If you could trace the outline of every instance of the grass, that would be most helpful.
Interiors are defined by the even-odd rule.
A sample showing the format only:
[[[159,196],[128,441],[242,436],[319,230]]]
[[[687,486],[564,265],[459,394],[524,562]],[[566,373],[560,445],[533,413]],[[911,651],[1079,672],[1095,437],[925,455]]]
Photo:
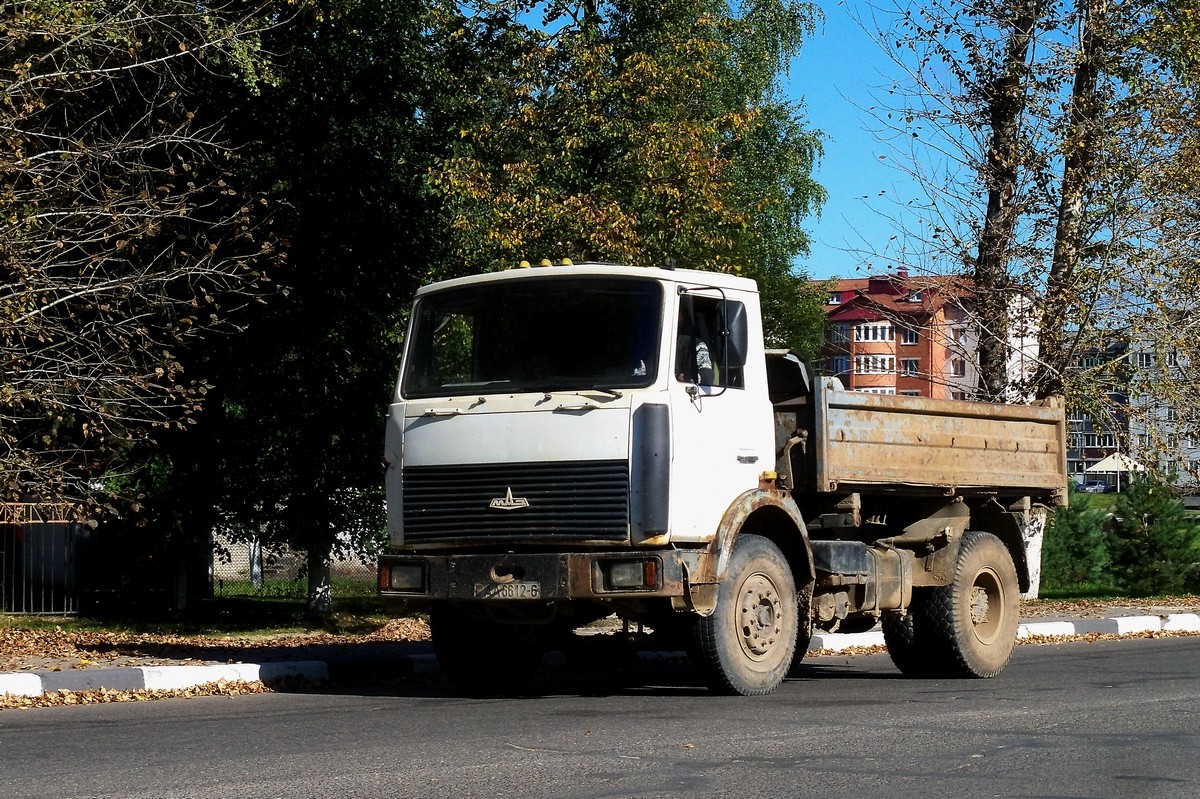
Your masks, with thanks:
[[[304,599],[307,594],[307,580],[265,579],[256,587],[250,579],[217,579],[214,586],[214,595],[218,597],[249,597],[271,599]],[[362,599],[377,598],[377,589],[374,579],[355,579],[335,577],[332,581],[332,588],[334,599]]]
[[[1126,595],[1113,586],[1097,584],[1087,584],[1067,587],[1049,586],[1043,584],[1039,590],[1039,598],[1067,601],[1071,600],[1116,599],[1130,598]]]

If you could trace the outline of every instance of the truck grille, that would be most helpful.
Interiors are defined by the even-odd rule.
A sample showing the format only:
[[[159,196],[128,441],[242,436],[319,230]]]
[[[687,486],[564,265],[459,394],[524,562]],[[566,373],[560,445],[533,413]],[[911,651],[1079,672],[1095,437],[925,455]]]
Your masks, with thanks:
[[[516,541],[537,538],[620,541],[628,538],[629,512],[629,464],[623,460],[582,461],[410,467],[405,469],[402,476],[404,533],[406,541],[482,539]]]

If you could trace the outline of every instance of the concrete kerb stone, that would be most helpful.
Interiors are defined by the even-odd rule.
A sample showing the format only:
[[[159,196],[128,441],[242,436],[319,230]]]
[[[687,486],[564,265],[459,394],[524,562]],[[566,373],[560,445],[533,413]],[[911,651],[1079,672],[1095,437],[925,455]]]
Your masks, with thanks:
[[[1067,637],[1075,635],[1075,623],[1068,621],[1048,621],[1046,622],[1037,622],[1023,623],[1018,626],[1017,638],[1022,639],[1032,637]]]
[[[101,689],[124,691],[147,690],[182,690],[220,681],[239,682],[260,682],[269,686],[290,678],[319,682],[328,681],[329,665],[323,661],[288,661],[284,662],[165,666],[146,666],[100,669],[84,669],[34,673],[0,673],[0,695],[36,697],[48,692],[63,691],[81,691]]]
[[[1189,613],[1184,614],[1172,614],[1167,616],[1163,624],[1162,630],[1168,632],[1200,632],[1200,615]]]
[[[43,691],[41,675],[31,673],[2,673],[0,677],[0,695],[7,694],[20,697],[37,697],[42,695]]]
[[[809,645],[808,651],[812,652],[824,650],[836,652],[854,648],[884,646],[885,642],[882,631],[875,630],[867,632],[850,634],[840,633],[822,633],[814,634]]]

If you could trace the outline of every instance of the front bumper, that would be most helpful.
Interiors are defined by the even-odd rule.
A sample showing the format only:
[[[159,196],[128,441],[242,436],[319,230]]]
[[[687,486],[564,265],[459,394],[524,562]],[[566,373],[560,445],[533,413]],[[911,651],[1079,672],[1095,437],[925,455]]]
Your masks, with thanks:
[[[386,601],[528,601],[607,600],[640,598],[682,598],[687,594],[688,576],[697,574],[702,553],[671,550],[631,550],[588,553],[525,553],[434,555],[394,553],[381,556],[379,562],[379,590]]]

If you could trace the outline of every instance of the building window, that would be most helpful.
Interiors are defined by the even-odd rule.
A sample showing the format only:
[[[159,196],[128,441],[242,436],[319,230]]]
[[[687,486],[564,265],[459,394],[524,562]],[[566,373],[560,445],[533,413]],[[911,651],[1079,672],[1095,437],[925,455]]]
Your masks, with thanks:
[[[881,395],[895,395],[896,392],[894,387],[869,387],[867,388],[860,388],[856,390],[860,393],[865,393]]]
[[[1137,366],[1140,368],[1151,368],[1154,364],[1154,352],[1139,352],[1137,355]]]
[[[863,342],[881,342],[892,341],[894,338],[894,329],[892,325],[888,323],[867,323],[857,325],[855,329],[855,335],[856,341]]]
[[[921,392],[918,390],[903,390],[898,393],[902,396],[918,397],[921,396]]]
[[[966,361],[960,358],[955,358],[950,361],[951,374],[956,377],[966,377]]]
[[[832,326],[831,333],[831,343],[836,344],[845,344],[849,343],[849,325],[844,323],[837,323]]]
[[[954,400],[959,400],[961,401],[966,399],[966,395],[964,391],[951,391],[951,398]]]
[[[960,327],[956,327],[951,330],[951,341],[961,346],[965,346],[966,342],[966,328]]]
[[[1166,421],[1173,423],[1177,421],[1177,416],[1175,407],[1168,407],[1166,410]]]
[[[916,358],[905,358],[901,360],[901,366],[903,375],[909,377],[915,377],[919,376],[920,370],[920,361]]]
[[[842,302],[842,294],[839,292],[830,292],[827,304],[832,305],[840,305]]]
[[[918,303],[922,302],[923,295],[921,290],[915,290],[908,293],[905,298],[905,302]]]
[[[917,328],[905,327],[901,327],[901,342],[905,345],[914,345],[918,343],[919,335]]]
[[[858,374],[890,374],[895,372],[895,356],[869,355],[855,356],[855,372]]]
[[[842,356],[831,358],[831,368],[834,375],[848,374],[850,371],[850,357]]]
[[[1167,363],[1169,367],[1174,367],[1178,366],[1178,354],[1177,350],[1173,349],[1167,353]]]

